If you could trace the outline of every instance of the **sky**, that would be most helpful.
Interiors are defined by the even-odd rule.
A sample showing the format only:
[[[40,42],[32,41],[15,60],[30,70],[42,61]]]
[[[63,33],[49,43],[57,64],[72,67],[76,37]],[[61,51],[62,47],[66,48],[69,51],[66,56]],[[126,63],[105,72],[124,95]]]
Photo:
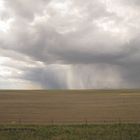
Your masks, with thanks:
[[[112,89],[125,88],[140,88],[140,8],[140,0],[59,0],[0,0],[0,89],[103,89],[108,88]]]

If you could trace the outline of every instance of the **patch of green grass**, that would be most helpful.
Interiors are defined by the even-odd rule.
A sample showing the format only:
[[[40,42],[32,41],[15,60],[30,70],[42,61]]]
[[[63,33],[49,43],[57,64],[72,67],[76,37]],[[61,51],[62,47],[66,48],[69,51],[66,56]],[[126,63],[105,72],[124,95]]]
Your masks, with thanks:
[[[140,140],[140,124],[107,124],[99,125],[95,124],[97,125],[61,125],[41,126],[32,126],[20,125],[16,126],[12,125],[6,126],[7,125],[0,126],[0,140]]]

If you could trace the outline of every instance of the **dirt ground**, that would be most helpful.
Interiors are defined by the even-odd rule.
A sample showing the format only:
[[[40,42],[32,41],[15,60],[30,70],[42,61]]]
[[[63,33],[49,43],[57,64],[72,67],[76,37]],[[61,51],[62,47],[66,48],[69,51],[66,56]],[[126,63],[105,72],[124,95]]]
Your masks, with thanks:
[[[90,123],[101,123],[105,122],[109,123],[116,122],[140,122],[140,90],[77,90],[69,91],[65,90],[59,91],[60,90],[52,91],[35,90],[37,91],[29,90],[25,90],[19,91],[14,90],[10,91],[6,90],[0,90],[0,124],[6,124],[4,123],[13,124],[57,124]]]

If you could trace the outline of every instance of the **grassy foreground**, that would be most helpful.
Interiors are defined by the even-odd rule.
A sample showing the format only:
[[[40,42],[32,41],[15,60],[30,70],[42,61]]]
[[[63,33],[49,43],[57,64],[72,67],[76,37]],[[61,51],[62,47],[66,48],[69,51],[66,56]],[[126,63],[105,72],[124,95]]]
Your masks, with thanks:
[[[98,124],[94,125],[65,125],[59,126],[61,125],[41,126],[27,126],[21,125],[17,126],[13,125],[6,125],[0,126],[0,140],[140,140],[140,124],[103,124],[101,125]]]

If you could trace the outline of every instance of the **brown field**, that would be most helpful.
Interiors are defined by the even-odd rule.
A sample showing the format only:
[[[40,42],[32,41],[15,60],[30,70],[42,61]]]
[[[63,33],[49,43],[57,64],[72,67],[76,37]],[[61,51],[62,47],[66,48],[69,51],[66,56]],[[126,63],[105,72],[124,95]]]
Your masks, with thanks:
[[[69,91],[65,90],[59,91],[47,91],[39,90],[35,91],[31,90],[25,91],[27,90],[18,91],[14,90],[10,91],[4,90],[0,92],[0,124],[58,124],[92,123],[101,123],[106,122],[110,123],[115,122],[132,122],[140,123],[140,90],[82,90],[73,90]]]

